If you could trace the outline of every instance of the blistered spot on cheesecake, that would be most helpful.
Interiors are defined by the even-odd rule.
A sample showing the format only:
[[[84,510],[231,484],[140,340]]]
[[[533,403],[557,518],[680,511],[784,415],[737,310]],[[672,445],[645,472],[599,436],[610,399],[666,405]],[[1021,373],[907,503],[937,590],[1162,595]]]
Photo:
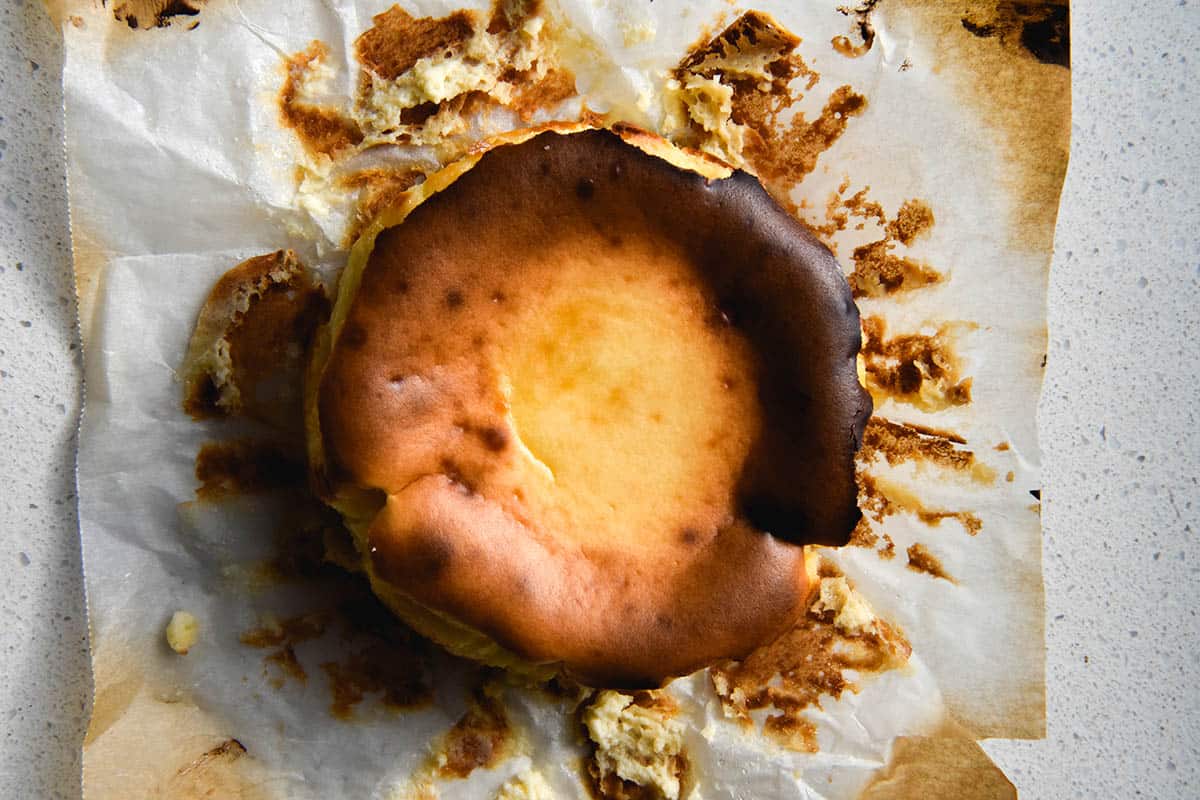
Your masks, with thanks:
[[[972,378],[962,376],[962,364],[952,346],[952,333],[963,324],[948,323],[939,326],[933,334],[917,333],[888,337],[884,319],[878,315],[862,319],[864,337],[862,354],[867,380],[867,387],[878,403],[888,399],[912,405],[924,411],[935,412],[970,403]]]
[[[763,733],[786,747],[803,752],[818,752],[817,728],[805,711],[819,706],[824,695],[837,699],[846,691],[857,692],[856,679],[902,666],[908,659],[912,648],[898,630],[877,616],[844,577],[832,574],[821,578],[816,598],[805,616],[789,632],[740,661],[722,662],[710,668],[710,678],[726,715],[747,727],[755,727],[751,712],[765,709],[769,712],[762,724]],[[845,673],[851,670],[859,677],[852,679]]]
[[[920,543],[915,543],[907,548],[907,566],[910,570],[926,574],[953,583],[957,583],[945,570],[939,558],[930,551],[927,546]]]

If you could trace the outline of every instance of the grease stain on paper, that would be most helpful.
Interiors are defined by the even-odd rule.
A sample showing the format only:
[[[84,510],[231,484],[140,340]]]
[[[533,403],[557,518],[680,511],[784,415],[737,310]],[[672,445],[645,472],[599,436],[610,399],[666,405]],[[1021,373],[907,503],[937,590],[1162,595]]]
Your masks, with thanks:
[[[113,18],[134,30],[143,29],[162,28],[177,24],[193,29],[199,25],[197,17],[209,0],[111,0]],[[106,3],[110,0],[101,0]]]
[[[857,684],[846,674],[850,669],[858,676],[895,669],[906,663],[912,648],[898,629],[876,616],[870,624],[854,628],[839,627],[838,609],[823,606],[822,594],[803,618],[777,640],[753,652],[744,660],[722,662],[710,668],[710,677],[727,716],[739,720],[744,727],[753,727],[750,711],[767,708],[772,712],[763,723],[763,733],[786,747],[803,752],[818,752],[816,727],[804,712],[811,707],[820,707],[823,697],[839,698],[845,691],[857,692]],[[831,564],[822,564],[822,581],[846,581]],[[867,607],[846,582],[851,598]]]

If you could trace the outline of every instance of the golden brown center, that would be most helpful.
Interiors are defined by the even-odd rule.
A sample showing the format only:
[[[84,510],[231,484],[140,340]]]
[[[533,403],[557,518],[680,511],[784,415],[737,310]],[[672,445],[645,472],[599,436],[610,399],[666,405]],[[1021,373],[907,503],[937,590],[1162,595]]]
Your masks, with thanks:
[[[578,537],[618,537],[629,546],[677,532],[680,526],[706,526],[731,519],[733,486],[760,424],[747,343],[720,322],[713,305],[680,254],[632,242],[624,248],[577,252],[569,244],[541,254],[541,273],[498,348],[498,365],[516,434],[534,460],[545,466],[534,486],[546,511],[562,519],[562,531]]]

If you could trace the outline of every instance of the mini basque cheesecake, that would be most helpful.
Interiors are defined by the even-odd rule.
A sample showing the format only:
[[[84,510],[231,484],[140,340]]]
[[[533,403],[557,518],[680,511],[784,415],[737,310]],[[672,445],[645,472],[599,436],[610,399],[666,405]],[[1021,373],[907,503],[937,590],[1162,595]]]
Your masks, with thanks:
[[[805,610],[813,583],[804,544],[844,544],[859,517],[853,462],[872,403],[856,378],[860,317],[833,255],[771,199],[754,177],[635,129],[596,130],[576,126],[512,134],[433,175],[372,226],[354,248],[328,325],[319,333],[307,382],[306,421],[315,482],[350,526],[375,593],[413,627],[460,655],[539,676],[561,671],[587,685],[623,688],[655,686],[723,658],[738,658],[780,634]]]

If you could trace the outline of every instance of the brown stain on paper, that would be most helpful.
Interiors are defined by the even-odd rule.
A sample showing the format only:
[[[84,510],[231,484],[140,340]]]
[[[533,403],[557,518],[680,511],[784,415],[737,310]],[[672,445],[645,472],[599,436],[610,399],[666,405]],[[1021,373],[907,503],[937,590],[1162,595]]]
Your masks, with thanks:
[[[940,561],[924,544],[916,543],[907,548],[907,566],[910,570],[922,573],[954,583],[957,583],[945,570]]]
[[[114,19],[125,24],[133,30],[142,29],[163,28],[179,23],[193,30],[199,23],[196,18],[207,4],[209,0],[113,0],[112,5],[112,12]]]
[[[955,735],[923,737],[899,737],[894,741],[888,763],[878,772],[860,794],[857,800],[911,800],[915,798],[970,800],[1017,800],[1017,790],[977,743],[964,732],[955,732]]]
[[[499,699],[485,686],[475,692],[466,711],[448,732],[435,744],[433,756],[433,771],[439,778],[464,779],[477,769],[491,769],[512,754],[515,743],[515,732]]]
[[[970,403],[972,378],[962,376],[962,365],[952,346],[952,333],[965,324],[947,323],[939,326],[934,334],[904,334],[888,337],[886,324],[882,316],[870,316],[862,319],[864,338],[861,352],[867,376],[866,385],[878,405],[887,397],[914,406],[930,413]]]
[[[359,144],[363,139],[363,135],[356,122],[335,109],[299,100],[299,86],[307,71],[327,60],[329,53],[327,44],[315,39],[307,48],[285,59],[284,66],[286,76],[279,95],[278,102],[282,123],[294,132],[304,148],[312,155],[332,156]]]
[[[839,13],[853,18],[854,32],[859,40],[856,44],[849,36],[843,35],[836,36],[831,40],[831,44],[838,53],[849,58],[858,58],[869,52],[875,41],[875,30],[871,20],[871,14],[880,0],[867,0],[856,7],[843,6],[838,8]]]
[[[860,505],[864,513],[878,522],[889,516],[902,512],[911,514],[927,525],[936,527],[946,520],[956,520],[970,536],[976,536],[982,529],[982,521],[975,512],[934,509],[927,507],[913,491],[887,480],[860,472],[858,479],[860,491]]]
[[[819,707],[823,696],[838,698],[846,691],[857,692],[857,686],[844,674],[847,669],[859,674],[883,672],[904,665],[912,650],[900,632],[882,620],[877,620],[876,625],[858,635],[849,635],[834,628],[832,612],[819,613],[811,609],[794,627],[775,641],[758,649],[742,661],[724,661],[709,668],[710,676],[726,714],[741,721],[744,726],[754,725],[749,712],[766,708],[772,712],[763,723],[763,733],[788,748],[804,752],[817,752],[816,726],[803,712],[810,707]]]
[[[818,115],[812,120],[793,108],[821,78],[795,51],[801,40],[778,25],[770,16],[753,10],[744,14],[715,36],[693,47],[674,70],[675,77],[684,82],[691,75],[717,79],[732,89],[732,120],[745,129],[744,157],[777,201],[795,211],[789,192],[815,169],[818,159],[836,143],[853,117],[860,115],[866,109],[867,99],[847,84],[833,90]],[[766,64],[766,79],[727,75],[720,66],[722,60],[734,56],[758,55]],[[705,132],[692,120],[693,134],[701,138]]]
[[[307,673],[296,656],[295,649],[297,645],[323,636],[330,622],[329,615],[321,613],[313,613],[279,620],[267,619],[259,626],[243,632],[238,638],[241,643],[248,646],[272,651],[264,657],[264,674],[274,688],[281,689],[290,678],[301,684],[307,683]]]
[[[195,474],[201,485],[196,491],[197,497],[203,500],[213,500],[236,494],[255,494],[281,489],[290,489],[304,486],[307,479],[307,465],[303,453],[298,451],[298,445],[248,439],[239,439],[204,443],[198,453],[195,462]]]
[[[1003,46],[1026,53],[1044,64],[1070,67],[1070,20],[1067,0],[999,0],[987,11],[972,10],[960,19],[962,26],[974,36],[982,38],[997,38]]]
[[[938,79],[948,83],[956,98],[974,111],[1000,149],[1004,163],[997,173],[1001,192],[1009,198],[1013,218],[1001,224],[1011,246],[1041,256],[1048,268],[1060,196],[1069,153],[1070,121],[1069,20],[1068,3],[1045,0],[1018,3],[1007,0],[987,0],[969,9],[939,0],[920,0],[909,5],[902,21],[912,26],[935,61],[930,67]]]

